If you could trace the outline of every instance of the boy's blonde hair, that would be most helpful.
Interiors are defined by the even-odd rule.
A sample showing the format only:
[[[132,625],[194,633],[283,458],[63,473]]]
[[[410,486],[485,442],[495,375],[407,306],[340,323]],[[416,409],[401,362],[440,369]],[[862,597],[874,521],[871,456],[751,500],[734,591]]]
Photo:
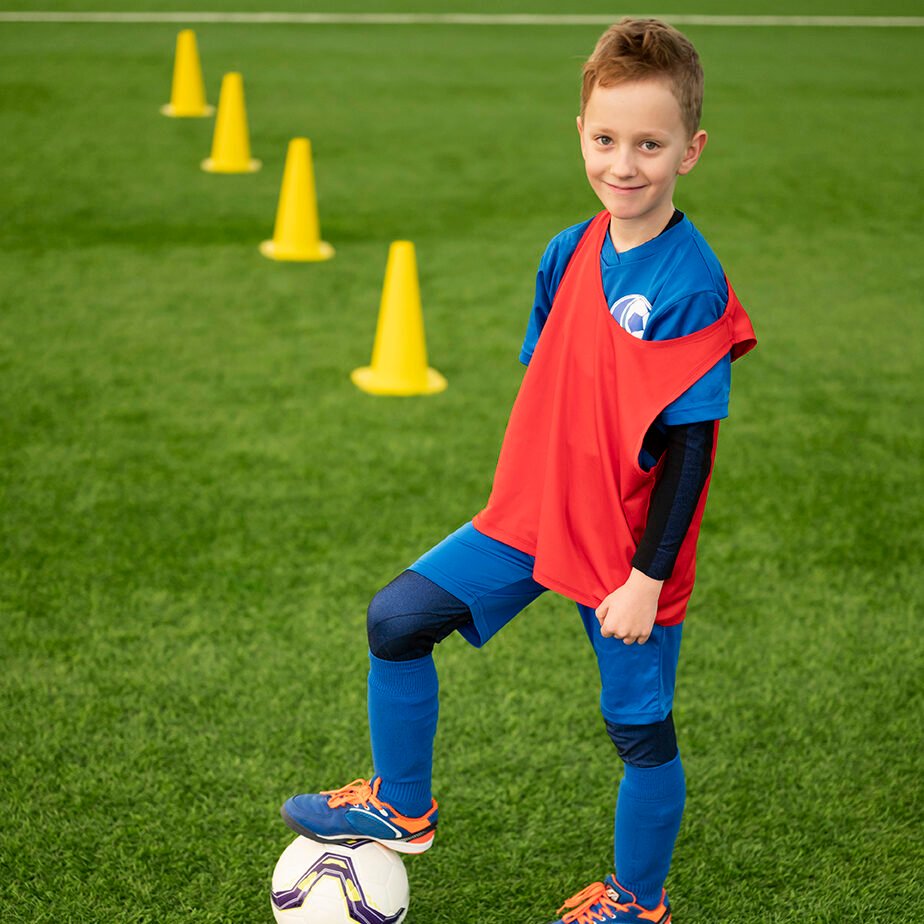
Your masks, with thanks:
[[[670,25],[655,19],[636,19],[626,18],[611,27],[600,37],[593,52],[584,65],[581,102],[582,117],[594,86],[611,87],[627,81],[662,77],[667,79],[680,107],[683,120],[691,136],[698,130],[701,117],[704,79],[699,57],[691,42],[681,33]]]

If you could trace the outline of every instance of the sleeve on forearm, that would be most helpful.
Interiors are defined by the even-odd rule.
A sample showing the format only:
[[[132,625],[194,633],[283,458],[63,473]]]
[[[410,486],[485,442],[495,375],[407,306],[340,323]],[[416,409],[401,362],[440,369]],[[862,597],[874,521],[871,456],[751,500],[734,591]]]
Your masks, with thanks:
[[[711,468],[715,426],[713,420],[690,424],[667,427],[665,456],[662,471],[653,491],[645,531],[632,561],[634,567],[657,581],[670,578],[681,546],[690,526]]]

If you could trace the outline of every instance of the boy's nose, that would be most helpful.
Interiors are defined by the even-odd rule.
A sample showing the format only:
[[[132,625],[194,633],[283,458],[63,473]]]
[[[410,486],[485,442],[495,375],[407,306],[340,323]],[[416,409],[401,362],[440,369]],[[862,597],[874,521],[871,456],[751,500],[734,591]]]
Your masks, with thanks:
[[[616,178],[624,179],[634,177],[637,171],[634,159],[629,151],[615,152],[610,163],[610,172]]]

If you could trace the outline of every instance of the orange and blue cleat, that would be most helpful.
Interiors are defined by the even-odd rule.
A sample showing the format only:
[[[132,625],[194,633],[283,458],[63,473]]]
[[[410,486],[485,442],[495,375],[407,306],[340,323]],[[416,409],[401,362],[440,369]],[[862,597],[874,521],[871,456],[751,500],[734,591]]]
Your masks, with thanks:
[[[648,909],[638,904],[635,895],[619,885],[613,876],[609,874],[604,881],[594,883],[572,897],[559,909],[559,913],[566,912],[563,917],[551,924],[599,924],[599,922],[645,922],[645,924],[671,924],[671,909],[666,894],[662,889],[661,899],[657,907]]]
[[[382,779],[376,778],[371,781],[358,779],[337,790],[293,796],[285,802],[281,809],[282,818],[291,829],[310,839],[321,842],[375,841],[397,852],[413,854],[423,853],[433,844],[438,817],[438,806],[434,799],[429,811],[420,817],[412,818],[403,815],[377,797]]]

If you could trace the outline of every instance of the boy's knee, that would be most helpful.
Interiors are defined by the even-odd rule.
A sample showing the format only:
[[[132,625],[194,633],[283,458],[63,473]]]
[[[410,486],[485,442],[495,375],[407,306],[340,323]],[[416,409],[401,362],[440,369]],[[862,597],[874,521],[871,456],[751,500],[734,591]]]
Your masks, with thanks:
[[[677,756],[678,750],[672,714],[671,712],[662,722],[640,725],[616,724],[606,720],[606,729],[624,763],[641,768],[650,768],[660,766],[669,762]]]
[[[391,590],[393,583],[377,592],[370,602],[367,612],[367,633],[369,648],[375,657],[385,660],[405,660],[407,639],[403,637],[406,626],[406,616],[400,601]]]
[[[370,651],[374,656],[383,660],[400,661],[424,657],[432,652],[434,646],[471,618],[470,610],[464,603],[428,579],[412,571],[405,571],[373,597],[367,611],[367,633]]]

